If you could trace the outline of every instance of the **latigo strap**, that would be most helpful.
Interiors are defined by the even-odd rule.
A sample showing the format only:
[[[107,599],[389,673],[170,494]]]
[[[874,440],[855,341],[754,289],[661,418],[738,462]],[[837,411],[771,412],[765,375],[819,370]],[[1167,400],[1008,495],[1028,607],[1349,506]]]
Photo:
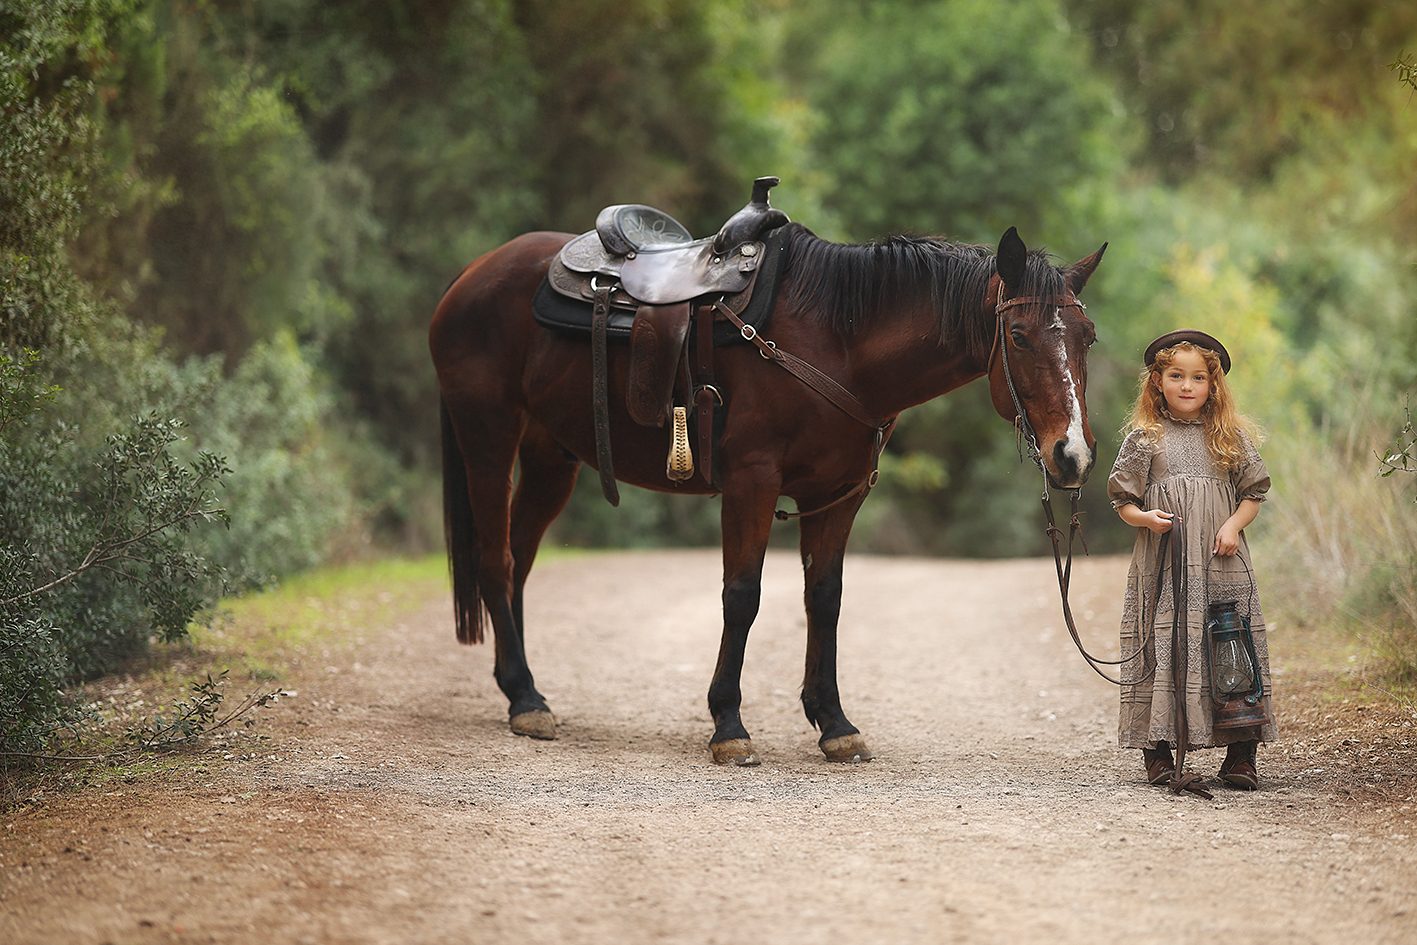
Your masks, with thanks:
[[[607,324],[608,324],[610,288],[598,288],[595,294],[592,328],[593,415],[599,473],[603,494],[607,501],[614,507],[619,507],[619,494],[614,475],[610,437],[608,383]]]

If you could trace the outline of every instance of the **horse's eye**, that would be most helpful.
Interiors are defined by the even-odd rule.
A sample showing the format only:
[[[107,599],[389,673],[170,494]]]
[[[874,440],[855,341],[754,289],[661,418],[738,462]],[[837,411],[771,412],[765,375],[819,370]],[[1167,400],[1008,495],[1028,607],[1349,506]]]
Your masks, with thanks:
[[[1028,348],[1026,336],[1022,330],[1016,328],[1010,330],[1011,338],[1016,347],[1023,348]]]

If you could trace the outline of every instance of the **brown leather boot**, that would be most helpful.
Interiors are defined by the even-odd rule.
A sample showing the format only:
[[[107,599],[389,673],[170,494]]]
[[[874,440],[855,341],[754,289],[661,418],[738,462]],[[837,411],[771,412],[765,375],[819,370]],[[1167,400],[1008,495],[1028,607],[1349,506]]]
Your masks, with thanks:
[[[1142,749],[1148,782],[1153,785],[1170,783],[1175,771],[1175,762],[1168,742],[1160,740],[1155,749]]]
[[[1258,740],[1249,741],[1233,743],[1227,747],[1227,754],[1219,772],[1220,778],[1231,786],[1245,790],[1255,790],[1259,787],[1256,763]]]

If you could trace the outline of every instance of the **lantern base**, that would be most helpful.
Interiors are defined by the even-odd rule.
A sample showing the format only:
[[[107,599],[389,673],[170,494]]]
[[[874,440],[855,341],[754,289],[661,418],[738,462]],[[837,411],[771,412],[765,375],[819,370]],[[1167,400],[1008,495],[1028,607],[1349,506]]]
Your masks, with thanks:
[[[1267,723],[1270,719],[1262,703],[1258,700],[1252,703],[1243,696],[1229,701],[1215,703],[1213,728],[1219,730],[1255,727]]]

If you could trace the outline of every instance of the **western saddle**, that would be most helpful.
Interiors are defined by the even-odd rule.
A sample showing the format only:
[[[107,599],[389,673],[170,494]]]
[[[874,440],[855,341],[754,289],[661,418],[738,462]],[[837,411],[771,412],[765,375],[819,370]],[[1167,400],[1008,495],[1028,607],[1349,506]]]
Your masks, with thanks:
[[[595,229],[570,240],[554,260],[534,306],[540,323],[572,332],[579,327],[545,312],[558,304],[544,292],[547,286],[563,297],[590,305],[593,382],[592,398],[598,462],[603,494],[613,506],[619,502],[610,447],[607,363],[607,341],[612,337],[629,340],[630,358],[627,410],[636,423],[659,428],[671,420],[673,431],[665,473],[672,482],[692,478],[696,463],[689,445],[687,401],[694,402],[699,448],[697,468],[706,483],[713,484],[712,457],[715,404],[723,405],[713,377],[714,320],[726,306],[735,319],[749,306],[764,259],[773,255],[770,280],[775,279],[776,253],[768,253],[767,233],[789,222],[787,214],[769,205],[768,191],[780,182],[776,176],[755,179],[750,202],[723,224],[715,236],[696,240],[670,214],[646,205],[624,204],[607,207],[598,214]],[[697,325],[692,351],[689,342],[691,322]]]

